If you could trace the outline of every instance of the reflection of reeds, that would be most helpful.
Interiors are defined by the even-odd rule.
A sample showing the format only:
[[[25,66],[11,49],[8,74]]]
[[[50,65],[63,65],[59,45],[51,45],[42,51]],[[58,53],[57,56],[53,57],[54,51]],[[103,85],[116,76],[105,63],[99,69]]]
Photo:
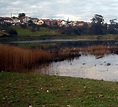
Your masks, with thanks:
[[[23,69],[27,69],[30,68],[35,65],[43,62],[50,61],[52,58],[52,54],[51,54],[48,52],[41,50],[34,50],[24,49],[12,46],[5,45],[1,45],[0,43],[0,71],[9,70],[15,71]]]
[[[74,59],[72,58],[77,57],[81,56],[79,52],[79,50],[74,48],[75,49],[71,49],[67,48],[68,49],[64,48],[66,49],[62,49],[55,53],[55,59],[53,60],[57,61],[61,61],[69,58],[70,59]]]
[[[98,45],[100,46],[92,46],[84,48],[81,48],[81,50],[82,52],[88,54],[86,53],[91,54],[92,54],[97,56],[107,54],[111,53],[110,52],[109,48],[106,46]]]

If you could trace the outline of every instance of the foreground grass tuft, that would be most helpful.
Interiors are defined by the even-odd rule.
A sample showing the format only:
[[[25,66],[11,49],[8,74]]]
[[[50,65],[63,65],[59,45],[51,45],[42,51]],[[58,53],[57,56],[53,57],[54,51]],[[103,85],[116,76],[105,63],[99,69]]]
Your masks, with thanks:
[[[46,75],[40,75],[24,73],[13,73],[1,72],[0,75],[0,107],[27,107],[29,103],[30,104],[34,107],[43,107],[41,106],[48,107],[118,107],[118,82],[109,82],[101,81],[86,79],[75,78],[67,77],[50,76]]]

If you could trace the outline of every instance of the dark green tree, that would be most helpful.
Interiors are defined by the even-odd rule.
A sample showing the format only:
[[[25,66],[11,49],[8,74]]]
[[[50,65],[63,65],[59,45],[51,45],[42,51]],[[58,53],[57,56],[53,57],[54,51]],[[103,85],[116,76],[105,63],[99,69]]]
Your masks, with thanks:
[[[105,34],[104,33],[104,20],[102,15],[96,14],[95,14],[93,18],[90,20],[92,20],[92,24],[91,29],[92,34],[99,35]]]
[[[110,24],[108,28],[108,33],[113,34],[118,34],[118,23],[114,21],[118,19],[111,19],[110,22]]]
[[[18,16],[18,18],[20,18],[27,15],[24,14],[26,13],[19,13]]]
[[[104,23],[104,20],[102,15],[97,14],[96,13],[92,19],[91,18],[92,22],[93,23]]]

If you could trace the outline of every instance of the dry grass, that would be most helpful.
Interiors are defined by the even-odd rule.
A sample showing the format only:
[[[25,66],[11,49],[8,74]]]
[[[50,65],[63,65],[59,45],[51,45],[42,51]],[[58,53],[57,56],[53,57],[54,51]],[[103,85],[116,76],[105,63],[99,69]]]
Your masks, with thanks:
[[[36,50],[26,49],[22,48],[13,46],[5,45],[0,44],[0,71],[20,71],[24,70],[29,69],[36,66],[37,65],[51,61],[56,61],[63,60],[67,58],[72,58],[76,56],[78,56],[79,52],[71,52],[70,48],[69,50],[60,50],[57,52],[52,52],[52,53],[47,51],[36,49],[38,50],[34,49]]]
[[[98,45],[100,46],[93,46],[82,48],[79,50],[82,51],[84,53],[89,54],[87,53],[92,54],[97,56],[101,55],[108,54],[110,53],[110,50],[108,46]]]
[[[69,58],[69,59],[73,59],[75,57],[79,57],[80,55],[78,48],[77,49],[73,48],[74,49],[70,48],[64,48],[62,49],[61,49],[54,54],[55,56],[55,61],[62,61]]]
[[[28,69],[36,65],[37,64],[50,61],[52,58],[52,54],[48,52],[41,50],[36,50],[24,49],[12,46],[6,45],[1,45],[0,43],[0,71],[7,71],[5,70],[10,71],[8,70],[17,71],[23,69]]]

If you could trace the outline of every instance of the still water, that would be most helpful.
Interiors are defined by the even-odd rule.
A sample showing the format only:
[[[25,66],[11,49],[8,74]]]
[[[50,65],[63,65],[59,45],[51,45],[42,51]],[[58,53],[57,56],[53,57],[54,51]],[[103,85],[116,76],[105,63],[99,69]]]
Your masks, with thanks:
[[[43,65],[39,67],[35,71],[35,73],[47,74],[51,75],[66,76],[76,77],[87,78],[100,80],[111,81],[118,81],[118,55],[106,55],[101,58],[97,58],[93,55],[83,55],[78,58],[76,58],[72,60],[67,60],[59,62],[52,62],[51,64]]]

